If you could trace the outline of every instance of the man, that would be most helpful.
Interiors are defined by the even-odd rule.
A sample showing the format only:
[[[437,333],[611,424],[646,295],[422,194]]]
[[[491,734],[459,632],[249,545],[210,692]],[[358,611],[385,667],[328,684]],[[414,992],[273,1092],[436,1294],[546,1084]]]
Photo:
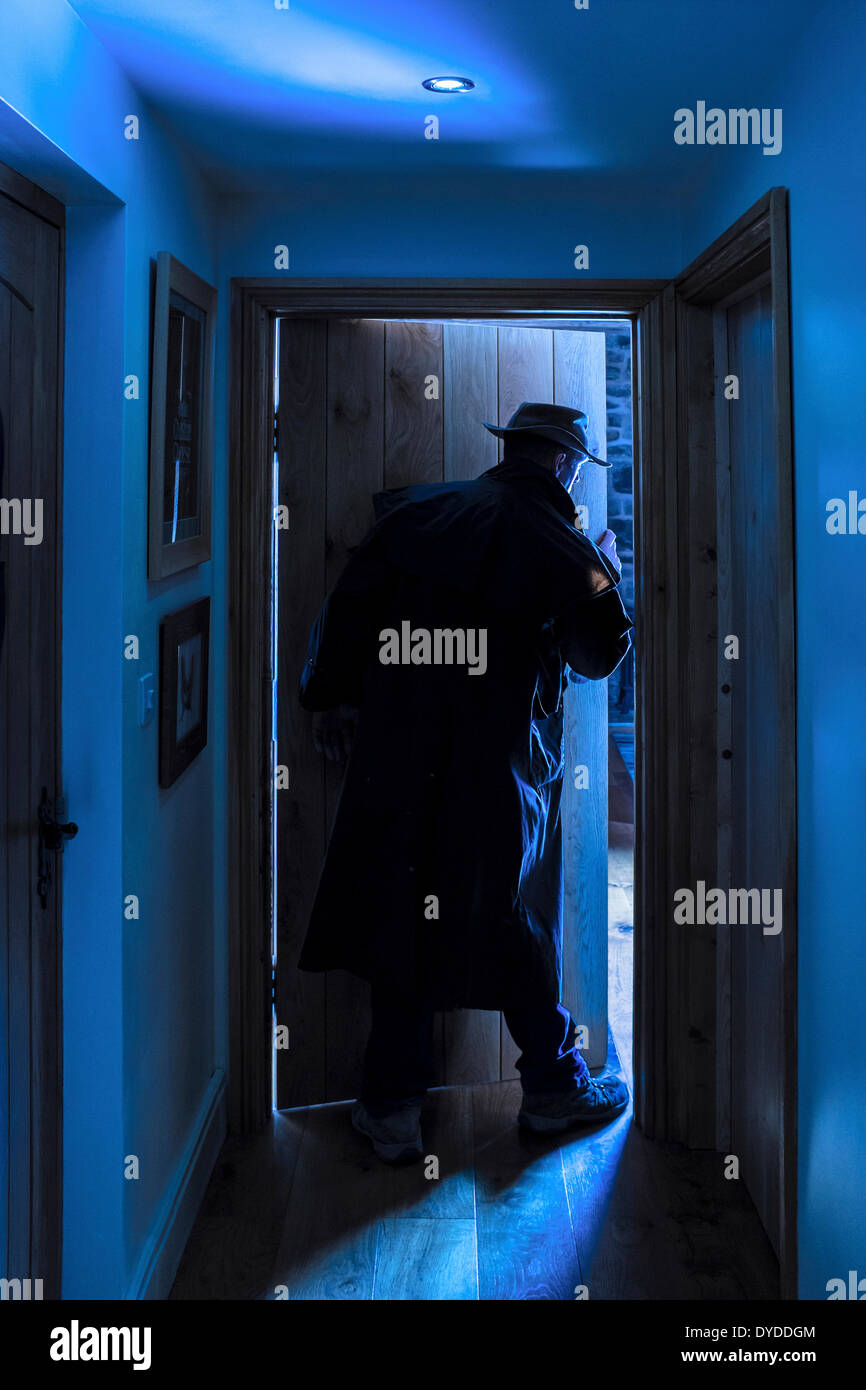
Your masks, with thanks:
[[[299,967],[308,970],[348,969],[372,985],[372,1029],[365,1056],[363,1090],[351,1118],[382,1160],[401,1163],[421,1157],[420,1103],[432,1079],[433,1010],[460,1008],[501,1009],[518,1048],[523,1100],[517,1121],[535,1132],[554,1132],[618,1115],[629,1101],[624,1083],[611,1077],[592,1079],[574,1044],[575,1023],[560,1002],[562,715],[567,666],[583,680],[607,678],[629,650],[631,625],[617,590],[620,568],[610,530],[595,546],[576,524],[571,492],[584,460],[607,466],[588,450],[584,413],[569,407],[524,402],[504,427],[484,426],[505,440],[504,461],[472,481],[405,487],[373,498],[378,520],[349,561],[314,624],[300,687],[301,705],[314,712],[315,745],[329,757],[351,755]]]

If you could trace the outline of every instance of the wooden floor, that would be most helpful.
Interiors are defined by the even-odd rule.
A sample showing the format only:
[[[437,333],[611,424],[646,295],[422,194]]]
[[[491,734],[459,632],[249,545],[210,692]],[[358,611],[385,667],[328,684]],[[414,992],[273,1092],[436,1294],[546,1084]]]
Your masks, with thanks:
[[[447,1300],[572,1300],[580,1284],[592,1299],[750,1299],[778,1297],[778,1265],[742,1183],[724,1180],[722,1157],[649,1141],[632,1125],[630,1109],[609,1127],[544,1141],[518,1131],[519,1081],[431,1091],[422,1120],[426,1153],[439,1159],[439,1179],[425,1179],[425,1164],[394,1170],[374,1159],[367,1141],[350,1127],[347,1103],[276,1113],[267,1132],[225,1143],[171,1292],[172,1299]],[[610,1003],[611,1033],[608,1067],[621,1065],[631,1090],[631,827],[612,824],[609,880]]]

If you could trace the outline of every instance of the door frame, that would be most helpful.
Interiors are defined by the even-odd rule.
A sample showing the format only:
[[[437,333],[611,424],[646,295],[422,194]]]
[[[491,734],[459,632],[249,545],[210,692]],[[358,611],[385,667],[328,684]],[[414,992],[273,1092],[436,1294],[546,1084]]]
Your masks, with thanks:
[[[271,1111],[271,981],[270,974],[272,837],[270,788],[273,784],[271,730],[272,646],[268,620],[271,547],[274,392],[273,333],[275,317],[510,320],[517,324],[535,316],[573,318],[595,313],[622,318],[641,314],[667,284],[664,280],[581,281],[453,280],[390,278],[381,280],[236,278],[231,281],[230,333],[229,511],[235,522],[230,529],[229,582],[229,726],[236,732],[229,749],[230,860],[229,864],[230,1042],[229,1111],[232,1132],[247,1133],[264,1125]],[[256,932],[244,931],[244,921],[259,923]]]
[[[31,942],[30,1025],[31,1149],[28,1200],[30,1211],[30,1278],[41,1278],[43,1299],[61,1298],[63,1164],[62,862],[58,856],[53,866],[52,898],[53,926],[42,941]],[[65,205],[13,169],[0,162],[0,193],[57,230],[57,340],[53,348],[56,364],[55,427],[53,433],[55,468],[54,582],[52,600],[56,663],[45,684],[53,680],[54,715],[53,724],[54,755],[53,780],[47,790],[53,806],[62,789],[62,555],[65,260]],[[34,805],[31,860],[35,898],[35,868],[39,848]],[[15,1278],[15,1270],[2,1271]]]
[[[672,919],[674,890],[704,875],[716,861],[716,653],[715,640],[716,499],[711,305],[764,269],[771,269],[776,330],[775,397],[782,485],[793,521],[786,189],[772,189],[675,279],[555,280],[237,278],[231,281],[229,480],[229,727],[235,732],[229,747],[230,1122],[233,1132],[249,1132],[266,1123],[271,1110],[271,701],[272,655],[268,616],[272,515],[273,403],[273,322],[275,317],[525,319],[597,315],[634,318],[639,366],[634,394],[636,611],[635,1118],[647,1135],[700,1147],[716,1147],[716,946],[678,934]],[[796,1178],[796,812],[791,795],[786,875],[786,962],[785,1131],[786,1136],[782,1271],[784,1297],[796,1296],[795,1186]],[[780,598],[780,640],[793,661],[793,527],[789,586]],[[787,778],[796,789],[794,707],[783,712]],[[698,627],[713,635],[710,643],[688,645]],[[684,757],[669,759],[671,748],[684,749]]]

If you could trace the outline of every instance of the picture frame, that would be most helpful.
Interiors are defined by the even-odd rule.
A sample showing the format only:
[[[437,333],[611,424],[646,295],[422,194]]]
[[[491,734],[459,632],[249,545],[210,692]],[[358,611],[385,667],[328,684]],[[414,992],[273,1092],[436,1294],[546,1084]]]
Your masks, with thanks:
[[[152,329],[148,503],[148,579],[162,579],[208,560],[211,554],[211,507],[213,450],[214,352],[217,291],[166,251],[157,256]]]
[[[160,624],[159,651],[159,787],[169,788],[207,745],[210,599],[208,595],[164,617]]]

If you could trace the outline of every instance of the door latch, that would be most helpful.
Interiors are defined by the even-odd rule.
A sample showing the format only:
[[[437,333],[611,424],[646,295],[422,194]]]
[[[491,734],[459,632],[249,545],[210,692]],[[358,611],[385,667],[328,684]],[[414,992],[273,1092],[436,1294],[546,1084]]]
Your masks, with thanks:
[[[66,841],[78,834],[78,826],[73,822],[64,822],[66,811],[65,798],[58,797],[53,809],[47,794],[47,788],[43,787],[40,801],[37,811],[39,826],[39,864],[37,890],[43,910],[48,904],[48,894],[53,881],[54,854],[64,851]]]

